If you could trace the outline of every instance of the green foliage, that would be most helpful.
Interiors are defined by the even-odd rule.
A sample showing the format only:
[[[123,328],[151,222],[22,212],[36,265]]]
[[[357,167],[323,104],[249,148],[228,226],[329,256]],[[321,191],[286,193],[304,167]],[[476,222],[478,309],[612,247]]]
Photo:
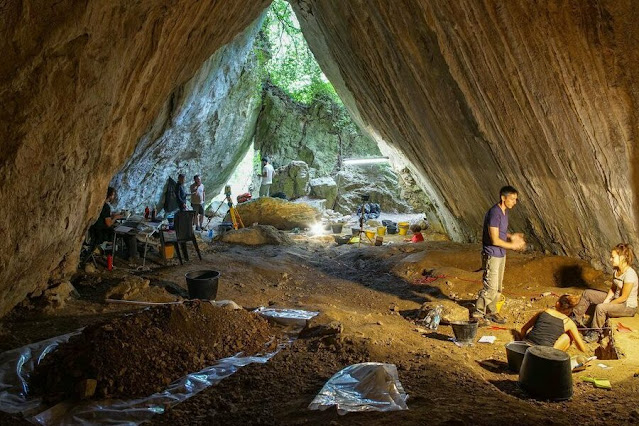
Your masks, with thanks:
[[[284,0],[274,0],[269,9],[256,44],[256,54],[258,62],[265,71],[265,77],[269,79],[271,83],[279,87],[289,94],[294,100],[308,105],[318,98],[327,98],[337,103],[341,103],[333,87],[322,72],[307,44],[300,29],[299,24],[289,4]]]

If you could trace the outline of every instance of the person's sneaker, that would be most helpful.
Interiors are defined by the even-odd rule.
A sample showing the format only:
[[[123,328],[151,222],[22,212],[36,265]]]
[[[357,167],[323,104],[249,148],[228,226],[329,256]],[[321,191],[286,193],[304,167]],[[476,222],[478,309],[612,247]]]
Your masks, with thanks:
[[[506,324],[507,322],[507,320],[503,317],[497,313],[494,313],[486,315],[486,319],[494,323],[501,324]]]
[[[598,342],[599,338],[599,333],[593,330],[591,330],[584,334],[583,340],[587,343],[594,343]]]

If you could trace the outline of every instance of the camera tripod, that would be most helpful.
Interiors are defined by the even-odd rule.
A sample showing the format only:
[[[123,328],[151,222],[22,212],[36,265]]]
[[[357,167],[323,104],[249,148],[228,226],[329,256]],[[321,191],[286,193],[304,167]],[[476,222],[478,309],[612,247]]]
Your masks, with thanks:
[[[362,247],[361,246],[362,239],[364,235],[368,241],[372,244],[373,242],[364,229],[365,213],[365,206],[369,199],[369,195],[362,195],[362,204],[360,208],[360,213],[359,222],[360,228],[358,232],[358,237],[359,241],[358,243],[358,247]]]
[[[231,188],[228,184],[225,188],[225,198],[229,209],[228,213],[232,222],[234,230],[241,228],[245,228],[243,222],[239,214],[233,204],[231,197]],[[225,203],[221,203],[216,210],[211,216],[211,218],[215,216],[221,207]],[[211,220],[209,217],[209,222]]]

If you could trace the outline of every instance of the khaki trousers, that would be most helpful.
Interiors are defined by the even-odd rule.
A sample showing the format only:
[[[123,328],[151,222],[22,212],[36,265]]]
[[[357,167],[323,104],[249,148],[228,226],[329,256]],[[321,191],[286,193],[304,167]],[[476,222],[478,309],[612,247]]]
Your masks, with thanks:
[[[269,196],[271,184],[263,184],[260,186],[259,195],[260,197]]]
[[[478,317],[482,317],[489,313],[496,313],[496,304],[500,297],[503,289],[503,281],[506,259],[506,257],[496,257],[485,254],[482,254],[482,266],[484,270],[483,279],[483,287],[478,296],[476,303],[476,309],[473,316]]]
[[[579,302],[572,312],[580,322],[588,308],[592,305],[596,305],[591,326],[593,328],[601,329],[604,325],[607,317],[608,318],[631,317],[635,315],[637,308],[630,308],[622,304],[602,303],[607,296],[607,292],[590,289],[584,291]]]

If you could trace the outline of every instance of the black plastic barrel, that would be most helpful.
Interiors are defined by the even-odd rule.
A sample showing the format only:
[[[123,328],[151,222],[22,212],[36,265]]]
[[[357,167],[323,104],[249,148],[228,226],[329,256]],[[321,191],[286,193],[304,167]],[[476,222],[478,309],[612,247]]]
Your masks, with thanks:
[[[572,376],[570,361],[570,357],[564,352],[551,347],[541,346],[533,346],[526,351],[519,375],[519,384],[528,394],[537,399],[543,400],[558,401],[570,399],[573,395]]]
[[[188,288],[189,298],[192,299],[215,300],[218,289],[218,282],[220,274],[218,271],[208,270],[189,271],[185,276]]]
[[[521,367],[526,351],[532,346],[526,342],[522,341],[514,341],[505,345],[507,356],[508,365],[510,370],[519,374]]]

